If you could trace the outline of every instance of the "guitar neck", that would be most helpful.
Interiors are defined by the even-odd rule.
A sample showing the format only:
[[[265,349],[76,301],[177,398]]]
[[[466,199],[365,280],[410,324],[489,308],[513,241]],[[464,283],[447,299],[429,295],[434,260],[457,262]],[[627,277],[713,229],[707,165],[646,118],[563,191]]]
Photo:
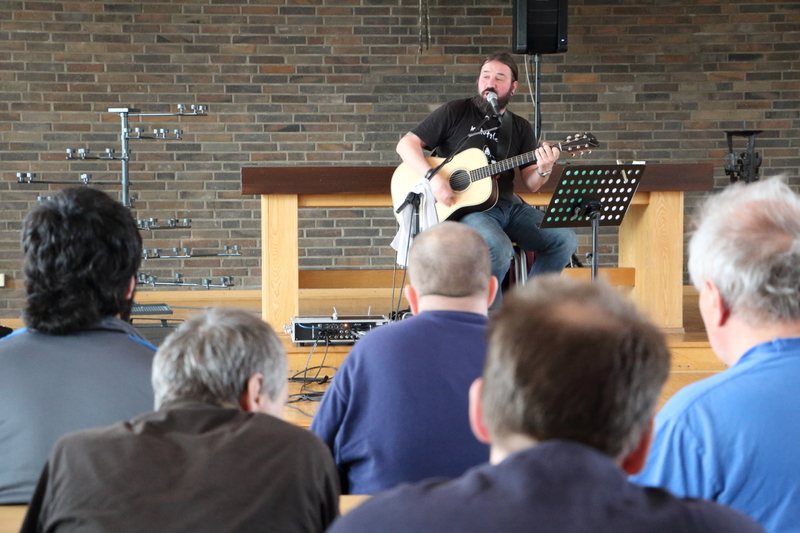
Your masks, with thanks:
[[[534,151],[525,153],[470,171],[470,180],[474,181],[495,175],[508,170],[513,169],[528,163],[537,161]]]
[[[491,164],[477,168],[469,172],[470,181],[474,182],[478,180],[492,176],[513,169],[531,162],[535,163],[537,160],[534,150]],[[565,141],[552,145],[559,149],[560,153],[568,152],[574,155],[575,152],[586,151],[599,146],[599,144],[594,136],[587,133],[570,136]]]

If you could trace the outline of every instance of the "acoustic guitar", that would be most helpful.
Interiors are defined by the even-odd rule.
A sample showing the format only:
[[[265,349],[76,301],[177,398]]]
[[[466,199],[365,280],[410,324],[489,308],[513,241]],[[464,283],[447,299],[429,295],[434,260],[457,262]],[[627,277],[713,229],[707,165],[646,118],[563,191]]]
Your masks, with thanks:
[[[453,204],[448,207],[441,203],[436,203],[437,214],[440,222],[451,218],[456,220],[471,212],[488,210],[496,204],[498,196],[497,181],[493,178],[499,173],[536,161],[535,151],[524,153],[489,165],[485,155],[479,148],[471,148],[459,153],[438,172],[447,177],[455,195]],[[408,194],[420,177],[407,163],[403,163],[394,171],[391,182],[391,195],[396,217],[401,224],[401,216],[396,211],[405,201]],[[583,133],[567,137],[564,142],[556,144],[562,153],[575,153],[599,147],[599,142],[592,134]],[[426,157],[433,169],[441,164],[444,158]]]

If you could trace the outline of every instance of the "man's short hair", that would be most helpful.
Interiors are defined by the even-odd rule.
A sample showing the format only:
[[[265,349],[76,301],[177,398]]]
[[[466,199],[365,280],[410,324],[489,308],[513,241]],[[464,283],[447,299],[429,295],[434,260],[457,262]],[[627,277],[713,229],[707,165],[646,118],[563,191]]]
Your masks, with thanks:
[[[670,353],[658,328],[605,283],[585,283],[550,275],[536,276],[508,298],[490,320],[489,347],[484,373],[482,401],[484,420],[492,437],[500,442],[507,436],[521,433],[537,440],[564,439],[590,446],[614,458],[623,457],[635,448],[651,419],[660,391],[668,376],[670,364]]]
[[[28,326],[44,333],[60,335],[93,325],[106,317],[119,315],[126,319],[130,312],[132,300],[126,297],[131,281],[141,263],[142,243],[136,223],[128,209],[101,191],[85,187],[75,187],[60,191],[52,199],[41,202],[28,213],[23,223],[21,241],[24,258],[24,274],[27,302],[22,316]]]
[[[688,266],[694,285],[701,291],[705,280],[713,281],[727,306],[750,325],[758,325],[775,321],[790,322],[800,321],[800,198],[780,177],[749,184],[741,182],[732,185],[722,192],[709,198],[702,207],[696,220],[696,230],[690,240]]]
[[[264,377],[262,392],[273,401],[277,400],[287,380],[288,364],[284,347],[270,325],[248,311],[231,308],[213,308],[188,320],[167,337],[154,356],[152,381],[155,394],[155,404],[157,409],[168,403],[178,401],[198,401],[223,405],[238,405],[242,395],[247,389],[248,380],[256,373],[262,373]]]
[[[485,58],[481,65],[481,71],[483,66],[487,63],[491,61],[496,61],[506,65],[510,68],[513,77],[512,81],[518,81],[518,68],[517,64],[513,58],[509,53],[505,52],[498,52],[490,55]]]
[[[425,230],[416,237],[409,252],[407,269],[410,282],[419,296],[434,295],[453,297],[477,296],[488,291],[491,268],[489,250],[485,240],[473,228],[461,223],[446,221]]]

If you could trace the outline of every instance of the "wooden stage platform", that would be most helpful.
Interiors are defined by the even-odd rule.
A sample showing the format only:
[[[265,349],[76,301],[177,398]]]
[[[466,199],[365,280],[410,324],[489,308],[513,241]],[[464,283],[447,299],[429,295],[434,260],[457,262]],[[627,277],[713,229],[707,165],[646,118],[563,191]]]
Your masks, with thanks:
[[[713,355],[697,306],[697,293],[693,287],[683,287],[683,332],[664,331],[673,355],[671,375],[661,395],[661,404],[683,386],[709,376],[727,368]],[[365,314],[371,306],[373,314],[388,314],[391,309],[392,289],[377,287],[363,287],[369,284],[370,273],[359,272],[359,288],[332,289],[316,287],[313,275],[301,275],[300,315],[330,315],[335,305],[339,315]],[[263,295],[259,289],[252,290],[184,291],[173,290],[141,291],[136,294],[137,303],[168,303],[173,309],[174,315],[157,315],[135,318],[134,324],[152,323],[156,324],[166,318],[173,324],[211,306],[234,306],[261,313]],[[282,325],[273,324],[282,338],[289,357],[290,377],[307,367],[326,366],[319,374],[319,378],[331,377],[349,352],[351,346],[318,347],[312,352],[310,346],[296,346],[280,329]],[[305,427],[309,425],[318,403],[311,401],[291,403],[286,409],[287,420]],[[15,329],[22,326],[22,321],[5,319],[1,323]],[[291,383],[289,393],[300,394],[300,384]],[[584,272],[569,272],[582,269],[567,269],[564,274],[580,277]],[[307,385],[310,390],[323,391],[326,385]],[[623,292],[627,289],[624,279],[618,284]],[[346,282],[338,280],[340,286]],[[309,376],[317,375],[315,370]]]
[[[709,376],[727,368],[713,355],[697,306],[697,293],[693,287],[683,287],[683,308],[684,332],[675,334],[672,330],[665,332],[673,357],[671,374],[662,394],[661,404],[683,386]],[[340,290],[334,289],[306,288],[300,290],[300,313],[304,315],[326,315],[332,313],[334,304],[340,315],[355,314],[365,314],[369,306],[375,314],[387,314],[391,308],[391,289],[381,288],[350,289],[348,298],[342,298]],[[209,306],[236,306],[259,312],[261,308],[261,291],[255,290],[211,291],[144,291],[137,294],[137,302],[142,303],[166,302],[173,306],[173,319],[183,319]],[[317,347],[312,354],[310,346],[295,346],[287,335],[279,331],[289,356],[290,376],[303,371],[305,367],[330,366],[319,372],[320,379],[326,375],[330,378],[349,352],[350,346]],[[287,419],[302,426],[308,426],[318,404],[309,400],[290,404],[286,411]],[[290,387],[290,393],[300,393],[300,385],[292,383]],[[325,385],[308,385],[310,390],[324,391]],[[318,375],[315,369],[309,376]]]
[[[725,368],[715,358],[702,334],[702,325],[689,324],[695,303],[689,303],[689,319],[685,321],[682,313],[686,307],[683,283],[684,192],[713,189],[713,163],[699,162],[688,164],[648,164],[643,166],[639,184],[619,230],[619,268],[600,269],[600,275],[633,299],[668,335],[674,357],[672,373],[661,401],[685,385]],[[330,314],[334,293],[322,294],[326,287],[342,288],[341,281],[371,275],[360,270],[356,277],[350,272],[320,271],[316,273],[299,270],[298,219],[300,207],[373,207],[393,205],[389,192],[395,167],[383,166],[266,166],[241,168],[242,195],[261,195],[262,217],[262,316],[267,322],[280,327],[298,314]],[[585,166],[557,165],[551,178],[537,193],[526,192],[518,179],[516,192],[530,205],[547,206],[560,186],[570,187],[585,177],[590,188],[608,178],[607,186],[632,190],[628,175],[616,176],[613,168],[597,171]],[[323,357],[319,352],[308,358],[308,349],[297,350],[290,348],[291,367],[295,369],[309,359],[311,365],[319,365]],[[347,353],[347,348],[331,348],[325,355],[326,365],[337,366]],[[392,284],[362,285],[346,285],[350,289],[377,291]],[[337,307],[338,314],[365,314],[367,298],[360,300],[361,309],[354,312]],[[589,269],[566,269],[565,275],[582,276]],[[310,291],[316,291],[315,298],[322,308],[312,311]],[[309,284],[309,277],[315,276],[324,284]],[[340,302],[351,302],[352,291],[346,298],[338,297]],[[373,306],[373,311],[383,315],[387,312]],[[305,412],[311,413],[315,406],[309,405]],[[337,274],[342,280],[331,283]],[[688,297],[697,300],[690,289]]]

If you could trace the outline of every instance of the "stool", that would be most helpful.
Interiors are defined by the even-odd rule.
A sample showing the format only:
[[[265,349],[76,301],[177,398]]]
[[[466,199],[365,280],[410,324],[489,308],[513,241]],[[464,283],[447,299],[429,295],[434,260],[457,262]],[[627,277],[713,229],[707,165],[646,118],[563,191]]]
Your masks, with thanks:
[[[535,260],[536,256],[535,252],[532,252],[523,250],[513,243],[514,254],[511,261],[509,270],[502,283],[502,289],[504,292],[518,285],[523,286],[527,280],[529,271]]]

